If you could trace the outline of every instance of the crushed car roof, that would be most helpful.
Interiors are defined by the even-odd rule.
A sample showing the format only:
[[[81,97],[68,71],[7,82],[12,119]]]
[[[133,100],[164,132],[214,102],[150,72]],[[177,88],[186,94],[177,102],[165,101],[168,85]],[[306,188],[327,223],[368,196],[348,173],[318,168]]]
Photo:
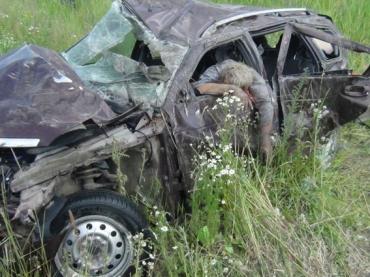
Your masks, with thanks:
[[[269,15],[273,14],[277,15],[288,12],[307,13],[306,9],[268,9],[264,8],[238,5],[216,4],[203,1],[189,0],[123,0],[122,2],[129,11],[137,16],[158,38],[167,40],[187,42],[194,41],[203,36],[214,24],[223,24],[244,18],[261,15]]]

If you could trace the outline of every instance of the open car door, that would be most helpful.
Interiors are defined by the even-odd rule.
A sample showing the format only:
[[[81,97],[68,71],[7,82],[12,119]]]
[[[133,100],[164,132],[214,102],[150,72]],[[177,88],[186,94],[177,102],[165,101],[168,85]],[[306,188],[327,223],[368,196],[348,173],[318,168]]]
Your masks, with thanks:
[[[370,75],[368,69],[363,75],[356,75],[346,68],[347,67],[339,51],[339,48],[345,49],[361,53],[370,53],[370,48],[361,44],[347,40],[337,35],[302,24],[291,23],[286,26],[281,43],[277,66],[277,72],[280,94],[281,109],[285,118],[288,113],[307,112],[312,108],[312,103],[322,103],[319,105],[325,105],[328,109],[332,118],[336,123],[343,124],[357,118],[363,113],[369,114],[370,106]],[[339,66],[324,69],[325,65],[322,58],[318,54],[318,49],[323,51],[334,60],[338,61]]]

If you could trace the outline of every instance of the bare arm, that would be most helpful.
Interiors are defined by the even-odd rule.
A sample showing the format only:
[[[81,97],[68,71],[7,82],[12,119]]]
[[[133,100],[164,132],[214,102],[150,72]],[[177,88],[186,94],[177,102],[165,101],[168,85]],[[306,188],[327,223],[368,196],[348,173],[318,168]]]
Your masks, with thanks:
[[[206,83],[198,86],[197,87],[198,90],[200,94],[217,95],[222,96],[230,92],[228,91],[232,91],[232,94],[240,98],[241,100],[247,108],[252,109],[253,109],[253,102],[249,95],[239,87],[234,85],[225,84],[211,83]]]
[[[236,87],[238,86],[225,84],[213,83],[206,83],[198,86],[197,87],[198,90],[200,94],[219,95],[221,96],[227,93],[231,90],[235,92],[241,88]]]

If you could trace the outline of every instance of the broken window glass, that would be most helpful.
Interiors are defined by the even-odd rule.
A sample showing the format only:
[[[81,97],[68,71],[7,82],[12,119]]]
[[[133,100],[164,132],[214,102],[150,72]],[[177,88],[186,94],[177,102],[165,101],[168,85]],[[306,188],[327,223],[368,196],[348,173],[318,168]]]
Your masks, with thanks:
[[[84,82],[104,99],[114,102],[119,105],[125,105],[129,103],[142,104],[145,110],[151,107],[160,107],[166,99],[168,83],[172,75],[178,68],[186,52],[187,48],[170,42],[157,39],[137,18],[126,10],[119,1],[114,1],[110,10],[85,38],[66,52],[64,56]],[[132,55],[137,41],[142,41],[150,51],[150,56],[160,61],[155,64],[146,64],[128,57]]]
[[[165,101],[165,82],[169,80],[170,76],[168,70],[163,66],[153,66],[149,67],[125,56],[109,52],[106,52],[96,63],[83,66],[74,66],[76,73],[96,91],[102,98],[116,103],[120,105],[124,105],[130,102],[135,104],[144,103],[145,107],[153,106],[158,107]]]
[[[132,29],[131,23],[121,14],[118,2],[113,2],[112,7],[104,17],[99,21],[88,35],[64,54],[65,58],[71,63],[79,65],[84,65],[88,63],[99,54],[115,46],[124,41],[126,35],[130,33]]]

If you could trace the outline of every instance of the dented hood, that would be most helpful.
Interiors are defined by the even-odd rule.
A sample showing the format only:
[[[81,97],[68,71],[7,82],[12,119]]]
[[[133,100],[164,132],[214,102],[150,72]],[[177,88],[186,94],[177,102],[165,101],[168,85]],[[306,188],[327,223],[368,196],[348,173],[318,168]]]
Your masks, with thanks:
[[[59,136],[79,126],[84,122],[92,118],[98,124],[114,118],[114,114],[106,103],[96,94],[85,88],[81,80],[60,55],[53,51],[32,45],[26,45],[0,58],[0,139],[31,139],[38,142],[33,146],[48,146]]]

